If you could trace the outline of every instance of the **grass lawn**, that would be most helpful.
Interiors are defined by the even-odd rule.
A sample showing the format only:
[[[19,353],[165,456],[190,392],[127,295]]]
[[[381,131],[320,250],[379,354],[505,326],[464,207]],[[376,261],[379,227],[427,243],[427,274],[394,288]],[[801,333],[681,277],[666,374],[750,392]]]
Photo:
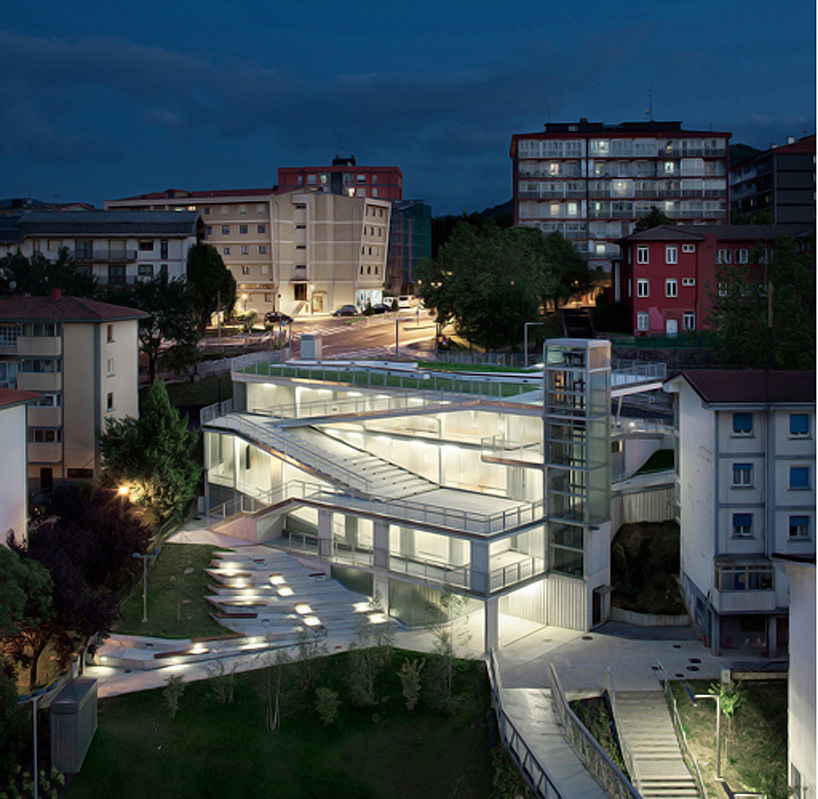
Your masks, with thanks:
[[[423,361],[422,368],[430,370],[454,372],[519,373],[524,371],[522,366],[515,367],[490,364],[480,364],[454,363],[443,361]],[[534,376],[541,374],[541,370],[537,370],[530,366],[527,371],[533,371]],[[534,360],[537,356],[533,356],[530,361]]]
[[[570,702],[571,708],[583,724],[601,746],[610,759],[625,776],[630,778],[622,756],[618,741],[615,736],[615,725],[605,697],[599,696]]]
[[[454,715],[442,715],[420,704],[411,714],[405,709],[401,685],[396,673],[406,656],[416,657],[415,653],[394,651],[391,666],[380,678],[376,689],[381,701],[376,707],[352,707],[346,696],[347,654],[324,658],[315,686],[329,686],[341,696],[340,716],[331,726],[323,726],[314,708],[314,687],[282,702],[282,727],[271,733],[266,727],[267,670],[237,675],[235,702],[221,706],[213,696],[211,681],[189,683],[181,699],[177,717],[171,722],[159,689],[102,700],[99,727],[82,769],[67,793],[69,799],[115,796],[119,799],[238,797],[354,797],[358,799],[397,797],[423,797],[427,799],[475,799],[491,795],[492,763],[488,734],[489,690],[483,662],[460,661],[454,689],[464,700]]]
[[[123,618],[114,632],[135,635],[144,635],[168,638],[180,638],[203,637],[228,634],[228,630],[209,617],[212,607],[204,598],[209,580],[203,569],[211,562],[217,547],[203,545],[166,543],[153,565],[148,570],[148,623],[142,623],[142,580],[122,605]]]
[[[787,684],[785,680],[765,681],[741,681],[744,701],[737,709],[731,723],[732,731],[728,731],[727,720],[722,716],[722,773],[733,792],[750,791],[764,791],[770,799],[784,799],[788,796],[787,785]],[[716,781],[715,723],[715,702],[703,700],[695,707],[679,682],[671,684],[687,739],[697,759],[710,796],[724,796],[723,790]],[[710,684],[706,681],[692,680],[688,682],[695,693],[708,693]]]

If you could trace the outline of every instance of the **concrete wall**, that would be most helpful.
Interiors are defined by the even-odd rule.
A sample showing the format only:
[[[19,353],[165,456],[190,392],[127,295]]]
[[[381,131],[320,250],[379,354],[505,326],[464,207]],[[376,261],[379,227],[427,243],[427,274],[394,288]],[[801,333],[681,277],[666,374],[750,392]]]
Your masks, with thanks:
[[[0,545],[6,545],[6,538],[9,531],[14,531],[16,540],[21,541],[25,540],[27,533],[27,482],[26,478],[27,446],[26,406],[22,404],[0,408],[0,439],[3,445],[3,457],[0,461]]]

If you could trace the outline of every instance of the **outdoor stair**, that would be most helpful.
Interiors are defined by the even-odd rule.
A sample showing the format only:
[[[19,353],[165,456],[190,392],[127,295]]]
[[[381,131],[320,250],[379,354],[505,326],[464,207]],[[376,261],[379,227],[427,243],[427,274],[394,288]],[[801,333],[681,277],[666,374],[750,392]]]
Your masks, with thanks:
[[[698,795],[695,781],[685,765],[663,692],[658,689],[654,691],[616,691],[612,704],[618,736],[633,784],[644,799],[692,799]]]
[[[570,338],[593,339],[598,337],[590,314],[588,309],[576,308],[578,309],[561,309],[560,314],[564,335]]]

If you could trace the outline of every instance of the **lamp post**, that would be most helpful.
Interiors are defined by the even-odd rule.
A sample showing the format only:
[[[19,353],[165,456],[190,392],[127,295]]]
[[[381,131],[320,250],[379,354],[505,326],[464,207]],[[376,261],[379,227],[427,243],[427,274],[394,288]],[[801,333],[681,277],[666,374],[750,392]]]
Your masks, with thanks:
[[[539,325],[543,324],[539,321],[535,322],[524,322],[524,368],[528,368],[528,327],[530,326]]]
[[[133,557],[141,560],[143,564],[143,614],[142,621],[143,623],[147,622],[147,561],[149,560],[155,559],[161,551],[161,546],[155,552],[147,554],[136,553],[132,553]]]
[[[398,312],[396,312],[395,321],[395,357],[396,361],[399,360],[399,325]]]
[[[715,701],[716,711],[716,737],[717,779],[722,780],[721,761],[721,737],[720,733],[721,703],[721,698],[719,694],[694,694],[688,684],[684,684],[683,687],[690,697],[693,703],[694,707],[698,707],[698,700],[707,699]]]

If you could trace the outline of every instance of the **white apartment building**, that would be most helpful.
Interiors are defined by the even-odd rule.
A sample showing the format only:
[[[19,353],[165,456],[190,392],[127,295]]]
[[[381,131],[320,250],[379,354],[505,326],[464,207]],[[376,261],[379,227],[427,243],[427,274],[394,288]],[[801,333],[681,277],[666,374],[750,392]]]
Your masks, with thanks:
[[[17,543],[25,542],[27,536],[27,523],[28,515],[27,498],[28,494],[27,479],[27,404],[38,399],[39,395],[33,392],[22,391],[5,388],[0,388],[0,439],[3,443],[4,456],[0,465],[0,545],[6,545],[8,536],[12,535]]]
[[[7,250],[18,250],[28,258],[40,253],[54,262],[65,247],[79,270],[95,277],[100,284],[123,284],[151,278],[163,273],[172,279],[186,277],[187,254],[204,232],[197,212],[170,213],[166,211],[141,214],[124,211],[71,211],[47,212],[25,211],[17,220],[15,225],[6,230],[4,244]]]
[[[254,309],[261,314],[273,310],[302,315],[330,312],[342,304],[356,304],[361,309],[380,300],[385,279],[386,252],[388,245],[390,202],[363,197],[340,196],[305,189],[281,191],[271,188],[254,189],[193,191],[174,189],[105,202],[106,208],[148,211],[198,211],[204,221],[204,240],[215,247],[237,281],[238,311]]]
[[[787,653],[789,591],[785,574],[774,569],[773,555],[815,556],[815,372],[798,372],[702,370],[684,372],[666,383],[665,390],[674,394],[677,435],[677,510],[681,533],[681,585],[691,616],[707,644],[715,650],[746,649],[773,657]]]
[[[29,487],[49,488],[54,480],[67,479],[95,480],[99,477],[100,455],[96,432],[104,428],[104,420],[138,416],[138,320],[147,315],[142,311],[76,297],[63,297],[57,289],[49,296],[0,298],[0,388],[15,388],[37,394],[28,407],[27,468]]]
[[[548,342],[543,373],[513,375],[438,373],[403,364],[332,363],[255,364],[233,368],[234,399],[203,411],[207,504],[215,518],[227,518],[223,531],[249,540],[272,542],[330,565],[332,575],[361,591],[380,594],[392,615],[411,625],[426,623],[428,603],[438,603],[443,591],[454,591],[467,599],[467,610],[482,617],[485,647],[496,646],[506,615],[585,631],[608,618],[611,528],[611,438],[621,436],[611,413],[611,397],[660,387],[663,378],[612,371],[609,342],[562,339]]]

